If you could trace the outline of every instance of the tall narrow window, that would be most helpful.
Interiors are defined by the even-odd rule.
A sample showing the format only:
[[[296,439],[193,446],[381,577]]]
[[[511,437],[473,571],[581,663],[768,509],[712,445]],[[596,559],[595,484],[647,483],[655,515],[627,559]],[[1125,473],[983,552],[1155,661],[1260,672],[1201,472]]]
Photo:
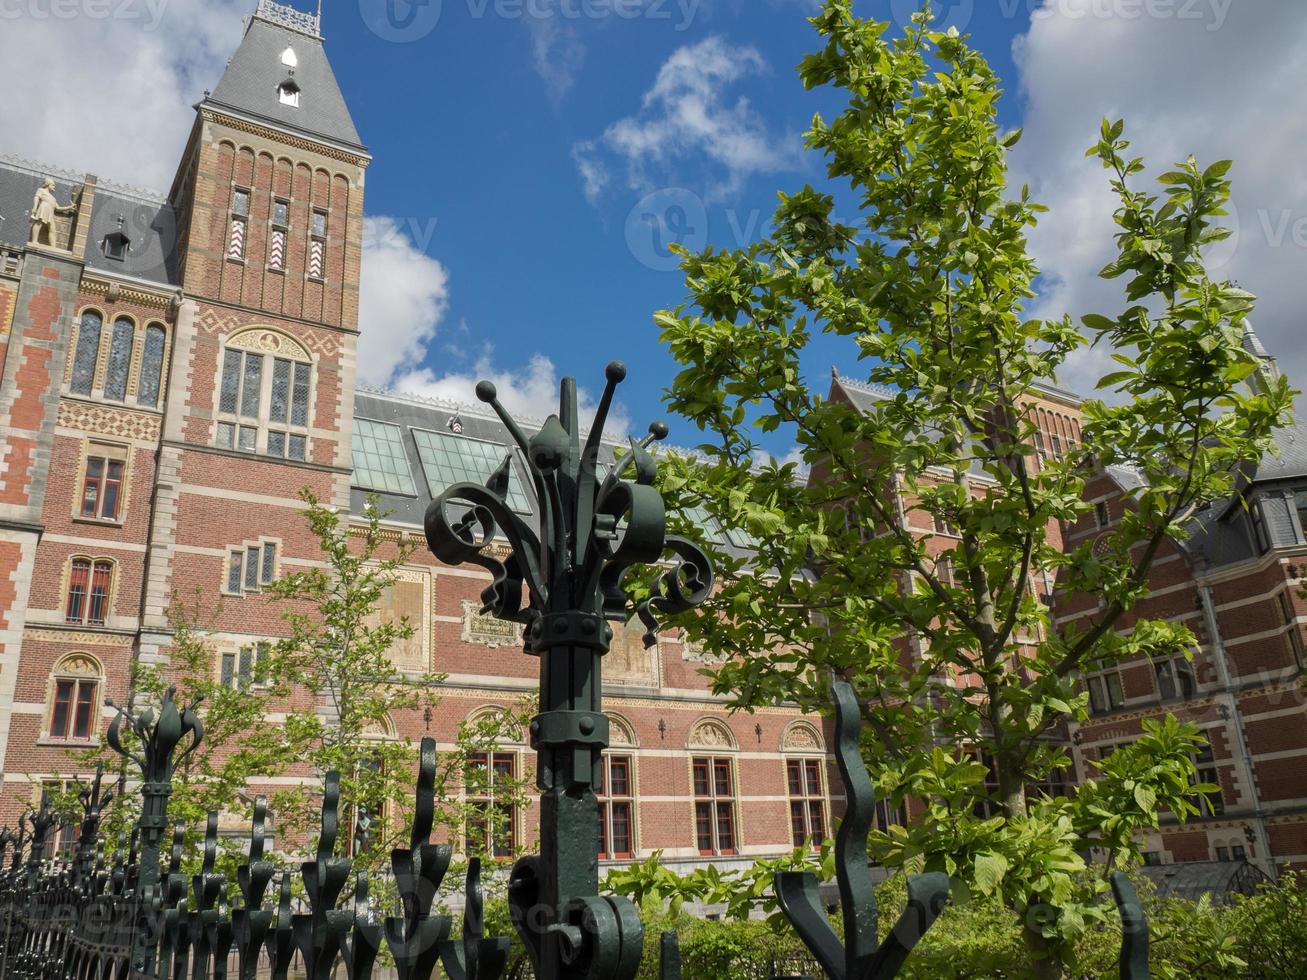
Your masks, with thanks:
[[[112,521],[118,520],[121,507],[124,464],[123,459],[102,455],[87,455],[79,515],[84,518]]]
[[[265,541],[257,543],[235,546],[229,549],[226,574],[224,579],[226,592],[235,595],[257,591],[274,581],[277,565],[277,541]]]
[[[1300,489],[1295,491],[1294,496],[1295,507],[1298,517],[1300,529],[1305,539],[1307,539],[1307,489]]]
[[[98,356],[103,322],[99,313],[89,310],[81,316],[70,381],[70,390],[75,394],[89,395],[92,391]]]
[[[1120,672],[1113,670],[1087,677],[1087,684],[1090,696],[1090,709],[1092,714],[1099,715],[1120,709],[1124,702]]]
[[[1262,501],[1258,500],[1249,503],[1249,515],[1253,531],[1254,541],[1259,553],[1263,553],[1269,549],[1271,545],[1265,523],[1265,519],[1262,508]]]
[[[55,689],[49,731],[49,738],[64,741],[90,739],[93,731],[93,717],[98,681],[91,679],[56,678]]]
[[[105,559],[94,560],[76,557],[71,563],[65,617],[66,623],[96,626],[103,626],[107,620],[112,583],[113,563]]]
[[[692,766],[697,846],[701,855],[734,855],[737,850],[735,827],[733,781],[730,758],[693,758]]]
[[[162,385],[162,373],[166,336],[164,327],[158,324],[150,324],[146,330],[141,362],[140,375],[137,388],[137,403],[142,406],[157,407]]]
[[[469,855],[482,855],[498,858],[511,858],[515,850],[515,817],[512,799],[515,776],[515,756],[511,753],[470,753],[465,766],[465,787],[468,803],[466,851]]]
[[[1095,506],[1095,514],[1097,526],[1100,528],[1106,528],[1110,522],[1109,510],[1105,502],[1100,501]]]
[[[84,621],[86,600],[91,574],[91,562],[86,559],[74,559],[71,565],[65,617],[66,622],[79,624]]]
[[[600,859],[625,859],[633,856],[633,813],[634,807],[631,757],[626,755],[605,756],[601,764],[601,777],[597,792],[599,800],[599,813]]]
[[[234,189],[232,197],[230,229],[227,256],[230,260],[244,260],[247,223],[249,215],[249,208],[250,196],[249,191],[241,189]]]
[[[130,319],[121,316],[114,322],[104,385],[104,398],[121,402],[126,396],[135,330],[134,325]]]
[[[310,279],[320,280],[324,279],[325,261],[325,247],[327,223],[327,212],[319,210],[313,210],[312,219],[308,267],[308,275]]]
[[[1304,653],[1302,637],[1292,599],[1287,591],[1281,591],[1278,597],[1282,616],[1287,627],[1286,636],[1290,653],[1297,668],[1301,670],[1304,665]]]
[[[1155,665],[1159,696],[1164,701],[1193,698],[1196,688],[1192,664],[1182,656],[1159,661]]]
[[[821,761],[814,759],[791,759],[786,762],[793,844],[799,848],[808,840],[814,849],[819,849],[826,835],[824,803],[821,774]]]
[[[279,272],[285,269],[286,238],[289,222],[289,205],[286,201],[274,201],[273,209],[272,230],[269,241],[268,267]]]
[[[1218,786],[1217,790],[1201,798],[1199,802],[1200,813],[1204,816],[1221,816],[1224,812],[1223,792],[1220,788],[1219,772],[1210,743],[1192,757],[1196,767],[1194,781],[1198,784],[1204,783]]]
[[[220,681],[222,685],[234,689],[244,690],[258,683],[260,675],[271,649],[271,644],[265,641],[261,641],[254,644],[243,647],[237,652],[222,653],[220,664]]]

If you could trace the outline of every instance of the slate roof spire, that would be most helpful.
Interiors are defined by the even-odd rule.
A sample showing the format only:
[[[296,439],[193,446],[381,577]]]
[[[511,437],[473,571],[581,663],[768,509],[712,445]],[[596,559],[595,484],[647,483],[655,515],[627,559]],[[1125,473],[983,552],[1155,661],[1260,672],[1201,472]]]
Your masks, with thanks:
[[[1279,378],[1280,372],[1275,357],[1268,352],[1254,329],[1250,320],[1244,319],[1243,324],[1243,334],[1242,347],[1248,352],[1259,358],[1261,362],[1261,366],[1251,379],[1253,383],[1255,392],[1259,392],[1266,381],[1274,381]]]
[[[320,13],[311,13],[271,0],[259,0],[255,13],[247,21],[244,37],[220,80],[204,104],[229,111],[278,128],[365,152],[323,47]],[[294,93],[295,98],[286,98],[287,91]]]

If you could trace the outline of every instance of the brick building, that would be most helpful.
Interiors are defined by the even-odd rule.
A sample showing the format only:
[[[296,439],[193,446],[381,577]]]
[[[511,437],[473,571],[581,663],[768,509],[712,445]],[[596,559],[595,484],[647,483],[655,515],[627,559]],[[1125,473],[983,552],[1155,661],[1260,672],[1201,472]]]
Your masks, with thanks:
[[[1302,596],[1307,557],[1307,430],[1299,420],[1276,435],[1278,449],[1245,474],[1235,496],[1207,504],[1192,517],[1187,540],[1166,542],[1150,577],[1151,593],[1132,615],[1185,623],[1198,639],[1191,663],[1181,656],[1162,663],[1140,658],[1087,678],[1092,718],[1070,731],[1078,778],[1093,772],[1088,762],[1139,735],[1142,720],[1171,713],[1202,728],[1211,746],[1195,759],[1204,782],[1220,785],[1220,793],[1181,829],[1172,822],[1144,842],[1149,863],[1249,860],[1271,874],[1281,865],[1307,866],[1307,707],[1303,689],[1305,602]],[[1086,490],[1094,509],[1066,532],[1067,544],[1075,545],[1108,532],[1121,517],[1125,494],[1140,478],[1130,470],[1111,468],[1097,474]],[[1055,606],[1059,623],[1093,615],[1097,607],[1090,598],[1077,595]],[[1265,372],[1276,373],[1275,363],[1249,326],[1244,346],[1262,358]]]
[[[170,640],[166,611],[173,595],[222,595],[214,676],[239,678],[241,662],[285,628],[260,586],[318,558],[301,517],[300,488],[357,514],[367,493],[379,493],[391,535],[420,535],[424,507],[449,483],[487,477],[509,450],[507,432],[483,406],[443,404],[356,386],[359,277],[364,178],[370,160],[335,81],[313,16],[262,0],[221,80],[201,102],[171,191],[157,196],[11,160],[0,160],[0,410],[0,823],[12,823],[48,778],[71,773],[67,750],[95,742],[107,723],[106,697],[124,701],[131,661],[166,662]],[[1184,620],[1201,640],[1194,665],[1133,663],[1087,680],[1094,717],[1069,733],[1078,776],[1091,758],[1134,736],[1142,719],[1169,710],[1200,723],[1213,742],[1201,765],[1223,788],[1214,812],[1147,842],[1159,862],[1234,859],[1307,863],[1307,713],[1300,687],[1304,614],[1300,567],[1307,558],[1307,434],[1294,428],[1233,501],[1215,502],[1196,517],[1193,537],[1170,545],[1153,574],[1154,593],[1139,613]],[[660,850],[675,862],[752,860],[830,826],[833,803],[821,727],[785,708],[732,717],[707,690],[705,654],[670,633],[647,651],[634,628],[619,631],[605,665],[606,701],[613,723],[603,834],[614,862]],[[505,706],[536,687],[537,668],[512,628],[478,614],[483,572],[440,566],[421,549],[390,591],[382,616],[409,615],[418,634],[392,654],[399,669],[448,674],[436,716],[392,718],[390,736],[413,741],[428,732],[449,746],[461,721]],[[1039,421],[1038,452],[1057,457],[1079,440],[1079,400],[1050,386],[1029,409]],[[1054,531],[1073,544],[1117,520],[1133,474],[1111,469],[1090,484],[1093,512],[1076,526]],[[837,376],[830,397],[864,408],[886,393]],[[47,225],[28,222],[39,189],[49,179],[58,205]],[[532,758],[525,745],[504,745],[496,764],[524,774]],[[513,817],[514,845],[530,843],[537,818],[530,807]],[[1060,621],[1093,613],[1087,599],[1055,604]],[[727,549],[740,546],[729,529],[707,528]],[[948,527],[915,529],[947,542]],[[1034,583],[1042,598],[1056,592],[1048,580]],[[921,511],[903,510],[907,522],[929,520]]]
[[[0,585],[0,823],[13,823],[48,779],[72,774],[68,751],[100,739],[111,715],[105,700],[126,701],[130,662],[166,663],[170,639],[167,611],[173,595],[223,597],[213,639],[215,676],[238,683],[242,664],[286,627],[260,586],[319,557],[301,515],[300,489],[357,514],[368,491],[380,493],[391,535],[420,535],[425,506],[449,483],[487,477],[508,451],[508,433],[482,406],[442,405],[355,388],[359,284],[364,177],[369,161],[324,52],[316,17],[262,0],[222,78],[201,103],[171,190],[163,198],[8,159],[0,166]],[[830,821],[822,731],[790,709],[733,717],[707,691],[703,655],[671,634],[647,651],[634,627],[620,632],[604,668],[614,741],[606,772],[605,841],[613,861],[661,850],[673,861],[742,861],[788,849],[797,834],[821,833]],[[378,616],[411,615],[418,636],[392,653],[399,669],[448,674],[435,717],[392,718],[390,736],[413,741],[429,733],[448,746],[464,719],[505,706],[537,687],[537,662],[523,654],[514,630],[478,614],[483,571],[440,567],[424,548],[401,573]],[[494,762],[524,774],[532,757],[525,745],[504,745]],[[514,815],[512,844],[529,844],[538,821],[531,809]],[[49,178],[58,208],[39,224],[38,188]]]

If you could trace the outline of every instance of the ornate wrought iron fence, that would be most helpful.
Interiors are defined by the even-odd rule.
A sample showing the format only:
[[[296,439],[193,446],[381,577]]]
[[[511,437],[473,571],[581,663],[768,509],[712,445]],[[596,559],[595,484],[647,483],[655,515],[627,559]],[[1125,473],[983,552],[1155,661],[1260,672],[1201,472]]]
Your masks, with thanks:
[[[317,851],[298,871],[300,897],[293,899],[292,875],[265,859],[267,803],[256,799],[251,817],[248,858],[231,882],[217,870],[218,815],[208,816],[201,870],[188,880],[182,869],[184,827],[174,825],[166,868],[162,858],[174,766],[201,743],[204,728],[194,705],[180,707],[169,689],[157,710],[117,711],[107,741],[139,770],[143,809],[134,833],[110,856],[99,840],[102,812],[112,798],[99,775],[81,793],[80,839],[73,855],[50,853],[50,834],[60,823],[45,799],[16,832],[0,831],[0,980],[289,980],[329,980],[343,967],[346,980],[372,980],[385,949],[399,980],[432,980],[439,968],[452,980],[496,980],[506,971],[509,939],[485,936],[480,865],[472,860],[466,873],[461,934],[453,938],[453,917],[435,909],[452,857],[450,846],[431,843],[436,762],[434,740],[422,741],[410,845],[390,853],[397,914],[383,915],[369,896],[373,882],[335,849],[339,828],[339,774],[326,774]],[[434,555],[449,564],[482,564],[495,578],[482,596],[486,611],[526,626],[527,652],[541,659],[541,712],[529,726],[542,798],[541,855],[519,859],[511,879],[508,902],[538,980],[634,980],[643,954],[643,923],[628,899],[598,895],[596,782],[609,724],[602,710],[601,664],[613,632],[605,620],[629,618],[622,579],[633,566],[674,559],[659,572],[651,597],[636,609],[654,643],[658,613],[688,609],[708,596],[713,576],[707,557],[691,542],[668,537],[649,444],[668,431],[658,424],[604,475],[597,455],[604,419],[625,369],[614,362],[588,440],[580,444],[575,380],[564,379],[559,411],[528,441],[484,381],[476,391],[499,414],[527,460],[540,522],[530,527],[507,505],[510,459],[484,485],[453,485],[427,510],[427,538]],[[945,906],[949,878],[938,873],[915,876],[908,885],[909,906],[881,942],[866,848],[874,810],[874,791],[858,747],[859,712],[851,685],[835,683],[838,764],[849,804],[835,844],[844,937],[837,935],[820,904],[813,875],[782,873],[775,884],[779,903],[823,972],[836,980],[882,980],[893,976]],[[1118,874],[1112,885],[1125,927],[1120,970],[1124,980],[1147,978],[1147,924],[1127,878]],[[661,980],[681,980],[681,960],[675,933],[660,936]],[[499,561],[484,548],[501,529],[511,544],[511,555]],[[811,963],[770,963],[768,972],[809,970]]]

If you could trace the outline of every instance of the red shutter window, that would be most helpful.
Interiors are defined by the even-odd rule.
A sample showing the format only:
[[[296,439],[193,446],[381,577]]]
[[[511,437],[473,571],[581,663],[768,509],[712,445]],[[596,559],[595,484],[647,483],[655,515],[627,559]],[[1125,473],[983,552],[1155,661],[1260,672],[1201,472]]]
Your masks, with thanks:
[[[692,762],[692,779],[695,798],[695,815],[697,846],[702,855],[724,855],[736,853],[737,846],[734,810],[733,779],[730,759],[723,758],[694,758]]]
[[[120,505],[123,461],[101,457],[87,458],[80,513],[82,517],[117,520]]]
[[[632,791],[631,760],[629,756],[606,756],[601,763],[601,778],[597,793],[599,800],[599,816],[600,858],[605,860],[630,858],[633,854],[633,815],[634,803]]]
[[[104,459],[94,457],[87,460],[86,475],[84,483],[81,513],[83,517],[94,517],[98,514],[103,487]]]
[[[92,573],[86,621],[88,625],[104,626],[108,613],[109,597],[112,574],[112,564],[107,561],[95,561]]]
[[[60,741],[79,740],[83,741],[91,739],[95,729],[94,712],[98,682],[90,679],[84,680],[62,678],[56,680],[49,729],[49,738]]]
[[[819,848],[826,835],[824,794],[822,786],[821,761],[816,759],[791,759],[786,762],[788,787],[790,799],[790,814],[793,844],[797,847],[803,846],[805,841],[809,841],[814,849]]]
[[[84,622],[87,592],[90,584],[91,562],[86,559],[76,559],[72,562],[70,575],[66,609],[66,622],[80,624]]]

